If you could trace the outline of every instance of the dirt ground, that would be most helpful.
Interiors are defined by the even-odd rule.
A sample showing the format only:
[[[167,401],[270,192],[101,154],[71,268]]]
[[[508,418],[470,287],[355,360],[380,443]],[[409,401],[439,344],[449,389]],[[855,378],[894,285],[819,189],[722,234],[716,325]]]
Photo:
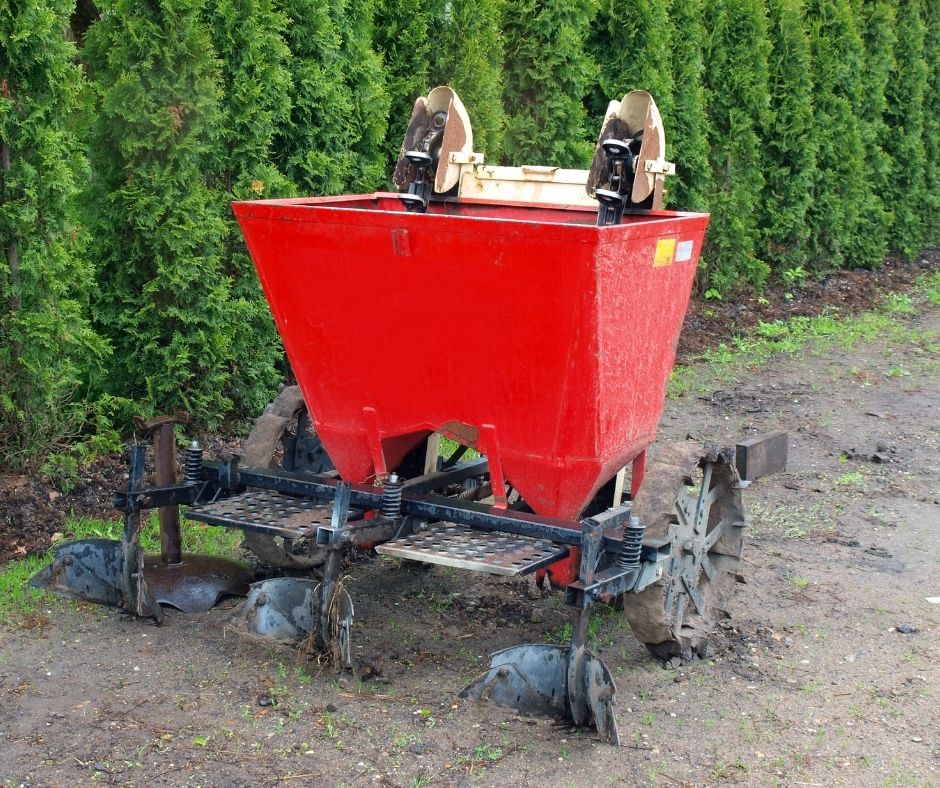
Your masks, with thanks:
[[[940,478],[940,307],[918,317],[897,319],[909,330],[853,347],[777,359],[737,384],[713,377],[707,394],[668,402],[660,440],[695,438],[718,442],[780,428],[790,430],[790,468],[746,490],[750,521],[743,563],[747,584],[739,588],[728,627],[718,630],[715,658],[667,669],[652,659],[617,612],[600,616],[594,646],[616,676],[622,748],[601,744],[590,732],[517,716],[502,708],[457,700],[458,691],[487,664],[489,652],[517,643],[560,641],[567,619],[559,593],[543,596],[529,579],[501,580],[444,568],[418,568],[376,558],[351,565],[348,587],[356,605],[355,643],[361,677],[339,676],[298,660],[293,652],[247,640],[228,627],[235,601],[200,616],[171,611],[160,628],[104,607],[54,603],[24,626],[0,629],[0,776],[12,785],[130,784],[135,785],[572,785],[940,785]]]

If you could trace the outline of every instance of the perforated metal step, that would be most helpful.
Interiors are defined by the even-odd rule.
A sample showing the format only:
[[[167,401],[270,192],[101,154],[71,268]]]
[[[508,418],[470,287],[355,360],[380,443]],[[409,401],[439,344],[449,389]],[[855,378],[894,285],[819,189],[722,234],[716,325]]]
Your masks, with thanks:
[[[399,538],[380,545],[375,548],[378,553],[416,561],[449,566],[501,575],[514,575],[527,574],[565,557],[568,553],[568,547],[543,540],[500,533],[479,531],[453,525],[443,525],[413,535]]]
[[[251,490],[212,503],[191,507],[185,514],[188,519],[214,525],[264,533],[289,538],[314,537],[318,526],[331,523],[332,504],[312,499],[293,497],[265,490]]]

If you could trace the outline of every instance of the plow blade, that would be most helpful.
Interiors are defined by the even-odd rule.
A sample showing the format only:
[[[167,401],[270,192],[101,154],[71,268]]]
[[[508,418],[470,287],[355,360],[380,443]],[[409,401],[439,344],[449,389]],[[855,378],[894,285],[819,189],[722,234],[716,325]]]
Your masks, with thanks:
[[[246,600],[234,618],[249,634],[292,645],[309,643],[312,651],[327,654],[335,664],[344,667],[351,666],[350,636],[354,611],[352,601],[346,589],[336,588],[331,601],[321,600],[322,583],[304,578],[280,577],[253,584]]]
[[[601,738],[608,743],[619,745],[619,736],[613,714],[616,689],[608,668],[601,660],[581,649],[572,657],[571,648],[538,644],[508,648],[492,655],[490,668],[461,692],[459,697],[479,701],[490,701],[529,716],[544,716],[573,722],[578,725],[594,724]]]
[[[89,539],[70,542],[62,545],[57,549],[51,564],[43,569],[30,579],[29,586],[96,603],[121,606],[124,598],[122,581],[124,561],[122,542],[106,539]]]
[[[251,574],[245,564],[221,557],[184,554],[182,564],[163,564],[158,556],[145,556],[144,561],[144,583],[138,586],[135,573],[129,578],[126,571],[125,545],[121,541],[98,538],[68,542],[58,548],[51,564],[36,574],[28,583],[33,587],[55,592],[85,601],[115,606],[161,619],[160,604],[167,604],[187,613],[206,612],[224,595],[247,595]]]

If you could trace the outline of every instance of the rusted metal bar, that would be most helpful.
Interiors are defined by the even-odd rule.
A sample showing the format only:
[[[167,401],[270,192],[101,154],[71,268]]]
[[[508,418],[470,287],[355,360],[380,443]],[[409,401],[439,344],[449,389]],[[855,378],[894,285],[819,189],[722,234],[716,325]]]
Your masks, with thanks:
[[[189,415],[183,412],[177,412],[171,415],[157,417],[149,420],[135,419],[139,428],[152,435],[154,456],[155,476],[158,487],[173,487],[177,481],[176,467],[175,424],[189,422]],[[158,507],[161,542],[161,563],[169,565],[174,565],[182,563],[182,550],[179,513],[178,505]]]
[[[177,483],[175,438],[174,425],[171,421],[156,426],[153,431],[153,444],[156,484],[164,488]],[[177,506],[165,506],[158,509],[161,544],[161,561],[165,564],[179,564],[182,560],[182,549],[179,510]]]

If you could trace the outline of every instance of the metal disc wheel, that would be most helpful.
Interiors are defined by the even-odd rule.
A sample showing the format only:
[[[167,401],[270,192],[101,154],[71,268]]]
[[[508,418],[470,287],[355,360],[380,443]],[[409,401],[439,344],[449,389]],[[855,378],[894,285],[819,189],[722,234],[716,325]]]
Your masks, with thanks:
[[[268,468],[280,465],[287,470],[319,473],[333,469],[331,461],[311,428],[306,406],[298,386],[289,386],[284,388],[256,421],[242,446],[240,461],[245,467]],[[246,531],[244,545],[265,563],[279,569],[307,572],[321,566],[325,562],[326,552],[308,544],[297,544],[292,540]]]
[[[688,660],[694,654],[707,656],[709,639],[718,621],[728,617],[726,606],[739,580],[738,567],[742,548],[744,519],[741,498],[740,480],[733,460],[718,454],[704,458],[701,445],[685,442],[664,446],[649,466],[633,508],[648,536],[669,539],[672,551],[661,579],[637,594],[627,594],[624,599],[625,611],[634,633],[654,655],[663,659],[679,656]]]

